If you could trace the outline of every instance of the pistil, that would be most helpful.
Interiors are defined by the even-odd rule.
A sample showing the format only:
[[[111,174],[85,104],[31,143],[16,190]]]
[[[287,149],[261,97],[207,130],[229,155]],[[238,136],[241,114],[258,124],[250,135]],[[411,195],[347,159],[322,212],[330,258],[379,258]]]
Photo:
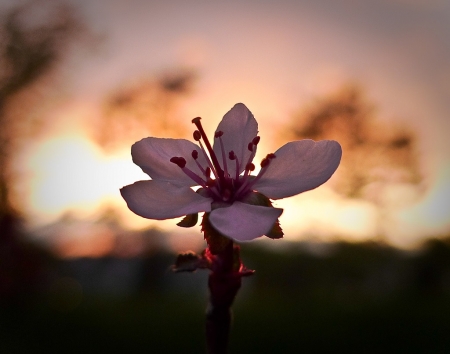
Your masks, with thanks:
[[[196,126],[198,130],[202,137],[211,158],[213,166],[217,172],[219,179],[223,175],[223,171],[216,156],[210,143],[202,126],[200,122],[201,118],[197,117],[192,120],[192,121]]]

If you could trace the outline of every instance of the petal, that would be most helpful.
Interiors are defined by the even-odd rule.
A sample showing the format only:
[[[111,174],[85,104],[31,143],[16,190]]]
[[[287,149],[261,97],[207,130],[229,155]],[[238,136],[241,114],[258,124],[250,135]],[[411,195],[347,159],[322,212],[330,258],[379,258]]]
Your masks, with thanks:
[[[342,149],[338,142],[330,140],[324,140],[317,142],[307,139],[288,143],[275,152],[276,158],[271,161],[266,172],[255,184],[253,188],[263,194],[272,199],[279,199],[295,195],[315,188],[326,182],[333,174],[337,168],[340,162],[342,154]]]
[[[227,112],[218,126],[217,131],[221,131],[225,134],[221,137],[224,146],[226,157],[228,160],[228,153],[233,150],[239,161],[241,167],[239,173],[243,172],[251,153],[246,146],[257,136],[258,130],[258,125],[253,115],[244,104],[238,103],[228,112]],[[216,138],[214,142],[214,151],[222,166],[222,152],[219,140]],[[236,170],[236,166],[234,161],[227,160],[227,165],[229,173],[234,176]]]
[[[207,166],[204,156],[199,147],[190,141],[183,139],[169,139],[149,137],[136,142],[132,147],[131,151],[133,162],[142,168],[142,170],[155,180],[160,180],[172,183],[179,186],[193,186],[197,184],[182,171],[180,167],[169,161],[173,157],[182,157],[187,161],[186,166],[193,171],[201,176],[202,174],[191,155],[193,150],[198,150],[198,162],[203,166]]]
[[[220,233],[237,241],[249,241],[261,236],[269,232],[274,224],[282,213],[284,209],[251,205],[239,202],[235,202],[230,206],[213,210],[210,214],[210,221],[214,227]]]
[[[201,196],[188,187],[178,187],[170,183],[163,181],[146,180],[135,182],[134,184],[123,187],[120,191],[130,210],[136,214],[145,218],[160,220],[174,218],[203,211],[210,211],[211,207],[211,200]]]

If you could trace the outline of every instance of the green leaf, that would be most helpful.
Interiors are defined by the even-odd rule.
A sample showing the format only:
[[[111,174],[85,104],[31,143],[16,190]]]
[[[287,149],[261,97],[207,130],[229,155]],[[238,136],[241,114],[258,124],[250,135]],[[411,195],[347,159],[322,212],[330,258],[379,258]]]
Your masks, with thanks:
[[[194,213],[196,214],[189,214],[184,217],[181,221],[176,224],[181,227],[188,228],[192,227],[196,225],[198,220],[198,213]]]

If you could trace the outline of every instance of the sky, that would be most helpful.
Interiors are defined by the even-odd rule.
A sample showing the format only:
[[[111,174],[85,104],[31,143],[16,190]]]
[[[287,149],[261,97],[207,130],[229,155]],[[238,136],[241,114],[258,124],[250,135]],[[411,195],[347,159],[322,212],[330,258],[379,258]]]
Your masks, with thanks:
[[[321,96],[329,94],[350,81],[361,84],[383,118],[403,122],[420,133],[419,148],[425,179],[425,191],[400,208],[391,211],[387,233],[388,242],[405,247],[427,236],[444,235],[450,231],[450,140],[447,136],[450,126],[450,3],[445,0],[403,0],[229,1],[225,2],[189,1],[97,0],[93,1],[65,0],[77,9],[88,26],[100,39],[93,50],[72,53],[64,78],[69,99],[51,114],[62,118],[45,136],[35,142],[23,158],[30,171],[28,213],[38,220],[51,220],[69,209],[89,214],[102,205],[111,204],[122,210],[131,226],[147,225],[124,209],[117,188],[146,177],[131,162],[128,149],[111,156],[88,140],[85,128],[107,93],[115,90],[125,83],[178,67],[195,69],[199,74],[194,93],[182,104],[182,113],[188,119],[201,115],[207,130],[211,132],[224,114],[237,102],[244,102],[259,122],[262,141],[267,149],[278,148],[274,133],[286,124],[293,112]],[[277,202],[285,211],[280,221],[288,239],[315,237],[326,240],[337,236],[352,240],[377,238],[377,211],[369,202],[360,200],[344,200],[326,186],[291,199]],[[8,8],[13,2],[4,0],[3,7]],[[173,220],[159,225],[174,225]],[[73,185],[79,185],[83,192],[79,192]]]

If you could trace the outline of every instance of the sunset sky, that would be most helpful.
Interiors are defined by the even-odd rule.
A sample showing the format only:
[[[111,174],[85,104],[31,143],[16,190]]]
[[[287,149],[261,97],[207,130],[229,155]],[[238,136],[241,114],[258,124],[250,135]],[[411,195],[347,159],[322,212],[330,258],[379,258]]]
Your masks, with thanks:
[[[105,96],[125,84],[176,68],[195,69],[199,74],[193,94],[185,99],[180,108],[188,126],[193,117],[200,116],[211,134],[223,115],[237,102],[244,102],[260,123],[261,156],[276,149],[283,139],[276,135],[288,122],[295,111],[351,82],[361,84],[381,118],[403,122],[418,132],[420,157],[424,176],[424,191],[419,195],[408,194],[401,206],[390,209],[389,223],[385,230],[388,241],[401,246],[408,246],[425,237],[449,234],[450,226],[450,64],[450,2],[443,0],[403,0],[229,1],[225,2],[193,1],[96,0],[92,1],[68,0],[98,39],[93,48],[71,54],[62,73],[67,97],[50,113],[60,118],[49,131],[30,145],[21,158],[28,176],[22,187],[29,190],[26,208],[35,225],[51,221],[69,209],[87,216],[92,215],[102,205],[115,205],[131,227],[141,227],[150,223],[137,218],[128,211],[118,192],[120,187],[146,177],[131,162],[129,147],[111,155],[103,151],[88,137],[89,120],[96,115]],[[337,237],[352,240],[370,239],[377,236],[377,211],[368,201],[344,199],[325,186],[316,190],[276,204],[286,208],[280,221],[288,239],[306,239],[312,236],[327,240]],[[9,8],[18,1],[4,1],[0,9]],[[171,227],[173,220],[157,224]]]

